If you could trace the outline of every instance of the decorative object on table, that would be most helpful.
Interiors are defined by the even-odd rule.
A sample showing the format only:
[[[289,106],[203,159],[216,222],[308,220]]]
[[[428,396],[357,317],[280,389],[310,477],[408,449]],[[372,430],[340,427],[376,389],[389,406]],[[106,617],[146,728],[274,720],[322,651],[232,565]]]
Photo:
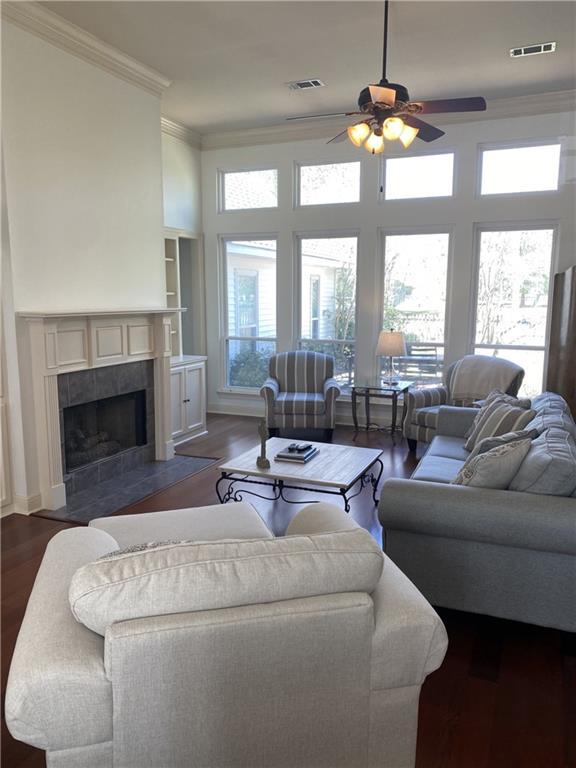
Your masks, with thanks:
[[[275,461],[291,461],[299,463],[306,463],[316,455],[319,451],[318,447],[309,443],[296,444],[298,443],[291,443],[287,448],[279,452],[275,457]]]
[[[409,390],[406,398],[407,408],[403,424],[403,434],[407,439],[410,450],[415,453],[418,441],[431,442],[436,433],[439,409],[442,405],[459,406],[470,406],[477,400],[485,398],[491,391],[498,389],[509,395],[516,396],[524,377],[524,369],[512,362],[501,358],[484,355],[469,355],[451,364],[445,372],[443,385]]]
[[[260,436],[261,444],[260,454],[257,458],[256,464],[259,469],[270,469],[270,462],[266,456],[266,442],[269,436],[269,434],[265,420],[260,420],[258,430]]]
[[[406,346],[404,333],[399,331],[395,331],[391,328],[389,331],[383,330],[380,332],[376,352],[376,356],[388,356],[388,365],[384,375],[383,382],[385,384],[394,385],[398,383],[399,375],[394,367],[393,358],[406,355]]]
[[[334,358],[330,355],[304,350],[275,354],[269,360],[269,376],[260,390],[260,395],[265,399],[266,415],[266,425],[272,438],[277,436],[279,429],[320,429],[324,431],[324,440],[331,442],[335,416],[335,400],[340,394],[340,386],[333,377],[334,371]]]

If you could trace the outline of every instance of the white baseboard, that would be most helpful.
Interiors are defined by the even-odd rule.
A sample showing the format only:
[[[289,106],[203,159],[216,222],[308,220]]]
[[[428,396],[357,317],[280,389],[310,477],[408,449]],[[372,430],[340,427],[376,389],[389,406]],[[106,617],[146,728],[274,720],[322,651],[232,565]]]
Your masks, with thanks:
[[[42,498],[40,494],[36,494],[28,497],[24,496],[14,495],[13,502],[7,509],[12,508],[12,512],[18,514],[28,515],[43,509]]]

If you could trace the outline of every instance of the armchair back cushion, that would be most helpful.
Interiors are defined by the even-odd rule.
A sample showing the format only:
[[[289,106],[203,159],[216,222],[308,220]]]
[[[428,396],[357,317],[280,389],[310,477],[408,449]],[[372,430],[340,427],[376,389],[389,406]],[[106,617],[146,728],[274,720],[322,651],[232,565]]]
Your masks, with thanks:
[[[323,393],[325,379],[332,378],[334,371],[334,360],[331,356],[320,353],[302,350],[276,354],[270,358],[269,369],[270,376],[278,381],[281,392]]]
[[[72,578],[69,594],[71,608],[76,620],[103,636],[107,627],[116,622],[150,616],[217,609],[338,593],[357,592],[371,593],[381,575],[383,564],[382,550],[367,532],[359,529],[309,536],[296,536],[270,539],[167,543],[108,555],[79,569]]]

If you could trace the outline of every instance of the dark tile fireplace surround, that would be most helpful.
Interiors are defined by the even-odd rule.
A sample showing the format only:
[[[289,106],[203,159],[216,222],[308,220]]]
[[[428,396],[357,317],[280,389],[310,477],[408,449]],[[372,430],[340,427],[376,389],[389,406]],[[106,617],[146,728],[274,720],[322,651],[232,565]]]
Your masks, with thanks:
[[[105,481],[120,477],[146,463],[154,460],[154,361],[140,361],[62,374],[58,376],[58,389],[62,458],[67,497]]]

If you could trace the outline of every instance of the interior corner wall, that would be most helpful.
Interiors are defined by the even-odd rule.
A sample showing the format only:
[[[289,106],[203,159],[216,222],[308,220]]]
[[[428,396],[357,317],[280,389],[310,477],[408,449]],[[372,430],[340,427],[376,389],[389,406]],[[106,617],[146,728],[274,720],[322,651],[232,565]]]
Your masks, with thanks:
[[[58,48],[8,22],[2,22],[2,107],[4,152],[13,273],[15,310],[55,311],[89,309],[110,309],[166,306],[162,234],[162,171],[159,98]]]
[[[164,203],[164,226],[173,228],[199,234],[202,230],[201,182],[201,151],[179,139],[167,134],[162,134],[163,187]]]

